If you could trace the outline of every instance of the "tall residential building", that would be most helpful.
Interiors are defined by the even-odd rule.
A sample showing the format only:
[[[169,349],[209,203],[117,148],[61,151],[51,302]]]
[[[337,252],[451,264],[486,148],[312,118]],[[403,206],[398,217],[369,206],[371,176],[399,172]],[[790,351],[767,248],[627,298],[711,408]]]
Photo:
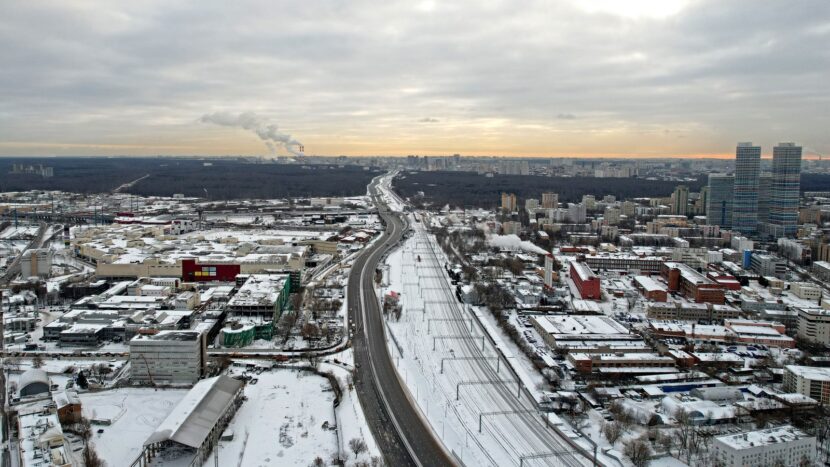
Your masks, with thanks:
[[[621,212],[619,208],[610,206],[605,208],[604,214],[604,218],[608,225],[616,225],[620,223],[620,218]]]
[[[517,209],[517,199],[515,194],[509,193],[502,193],[501,198],[501,207],[502,211],[509,212],[515,212]]]
[[[732,229],[742,233],[749,234],[757,233],[758,211],[758,195],[760,162],[761,150],[760,146],[753,146],[750,142],[738,143],[736,150],[736,165],[734,181],[734,193],[732,211]]]
[[[695,203],[695,207],[694,212],[695,215],[706,215],[707,206],[708,206],[709,186],[703,186],[700,191],[699,196]]]
[[[672,202],[671,206],[673,215],[681,215],[686,216],[687,214],[689,194],[689,188],[685,185],[678,185],[674,191],[671,198]]]
[[[542,208],[547,209],[553,209],[558,208],[558,193],[546,192],[548,193],[542,193]]]
[[[594,195],[583,195],[581,204],[583,204],[587,210],[594,210],[596,207],[596,199]]]
[[[771,199],[772,177],[770,174],[761,174],[759,178],[758,203],[758,222],[760,226],[768,222],[770,203]]]
[[[584,223],[587,217],[586,206],[584,203],[568,203],[568,212],[567,216],[568,220],[572,223]]]
[[[636,212],[637,204],[631,201],[624,201],[621,205],[622,214],[630,218],[634,218],[636,216]]]
[[[734,176],[719,174],[709,174],[708,196],[706,210],[707,223],[710,225],[717,225],[721,227],[731,228],[732,224],[732,211],[734,191]]]
[[[792,365],[787,365],[784,370],[783,381],[783,389],[788,392],[796,392],[808,396],[825,405],[830,404],[830,368],[824,367],[816,367]]]
[[[821,308],[798,308],[797,336],[806,341],[818,343],[826,346],[830,344],[830,310],[826,310]],[[820,299],[822,291],[816,287]]]
[[[800,181],[802,148],[789,141],[788,143],[781,143],[773,148],[771,197],[769,211],[769,233],[775,237],[795,235],[798,225],[798,209],[800,194]]]

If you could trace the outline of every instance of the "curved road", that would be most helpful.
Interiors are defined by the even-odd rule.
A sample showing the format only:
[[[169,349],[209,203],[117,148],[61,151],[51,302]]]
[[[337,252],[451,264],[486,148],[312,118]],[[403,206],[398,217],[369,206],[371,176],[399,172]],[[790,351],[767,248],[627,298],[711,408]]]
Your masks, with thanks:
[[[390,211],[378,195],[377,184],[382,176],[373,180],[368,187],[386,227],[380,238],[365,252],[357,258],[350,273],[348,285],[348,308],[354,328],[353,345],[356,370],[354,379],[358,395],[368,423],[375,439],[384,455],[388,465],[401,466],[439,466],[456,464],[434,435],[407,392],[397,374],[386,343],[382,313],[375,292],[373,282],[377,266],[387,252],[397,246],[407,228],[403,219]]]

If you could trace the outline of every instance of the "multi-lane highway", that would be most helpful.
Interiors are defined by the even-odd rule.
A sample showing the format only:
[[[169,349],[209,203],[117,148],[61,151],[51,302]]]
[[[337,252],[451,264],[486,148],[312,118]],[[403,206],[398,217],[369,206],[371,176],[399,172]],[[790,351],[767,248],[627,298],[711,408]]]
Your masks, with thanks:
[[[385,177],[378,177],[368,187],[386,227],[382,235],[354,263],[348,282],[348,308],[354,328],[353,344],[356,370],[355,383],[366,418],[372,432],[389,465],[400,466],[433,466],[454,465],[455,463],[431,430],[398,377],[386,343],[382,314],[373,283],[377,266],[386,253],[398,244],[408,227],[399,215],[390,211],[380,196],[377,185],[385,182]]]

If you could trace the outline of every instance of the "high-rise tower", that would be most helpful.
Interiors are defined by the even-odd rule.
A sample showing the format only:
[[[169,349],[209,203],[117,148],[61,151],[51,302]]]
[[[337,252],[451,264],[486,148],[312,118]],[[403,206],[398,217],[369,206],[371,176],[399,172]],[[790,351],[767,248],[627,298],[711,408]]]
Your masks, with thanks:
[[[776,145],[773,150],[772,177],[772,186],[770,191],[769,220],[768,233],[776,237],[793,235],[797,232],[798,218],[798,210],[800,194],[800,180],[802,148],[790,142]]]
[[[709,174],[708,191],[706,210],[707,224],[712,225],[716,225],[726,228],[731,228],[732,224],[732,216],[734,189],[734,177],[722,174]]]
[[[753,234],[757,232],[758,203],[759,175],[761,150],[760,146],[753,146],[750,142],[738,143],[736,150],[736,165],[734,183],[734,194],[732,210],[732,229],[745,234]]]

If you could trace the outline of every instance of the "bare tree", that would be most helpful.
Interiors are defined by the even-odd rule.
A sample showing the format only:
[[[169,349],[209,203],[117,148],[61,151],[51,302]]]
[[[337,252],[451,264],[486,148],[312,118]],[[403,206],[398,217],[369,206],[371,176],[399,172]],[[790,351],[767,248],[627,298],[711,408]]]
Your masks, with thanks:
[[[304,324],[301,330],[301,334],[303,338],[307,340],[318,337],[320,333],[319,328],[315,323],[308,323]]]
[[[101,459],[95,450],[93,445],[87,443],[87,445],[83,452],[83,460],[86,467],[104,467],[105,465],[104,461]]]
[[[651,446],[647,439],[639,438],[635,438],[624,442],[624,454],[631,459],[632,462],[635,467],[644,467],[647,465],[652,452]]]
[[[673,437],[667,433],[663,433],[658,431],[656,439],[656,442],[666,453],[671,454],[671,450],[674,444]]]
[[[357,438],[352,438],[349,442],[349,446],[350,450],[354,453],[356,458],[362,453],[367,451],[368,447],[366,443],[363,439]]]
[[[310,467],[323,467],[326,465],[324,460],[319,456],[318,456],[311,462]]]
[[[623,430],[621,424],[618,422],[611,422],[603,424],[602,433],[606,438],[612,445],[621,437]]]
[[[612,403],[609,407],[609,412],[613,415],[615,420],[620,423],[621,427],[625,430],[627,430],[634,424],[634,419],[630,412],[625,408],[621,401],[617,400]]]
[[[298,292],[290,295],[290,299],[291,309],[297,312],[301,309],[304,301],[304,292],[302,290]]]
[[[83,416],[78,423],[79,429],[79,433],[85,441],[89,440],[92,434],[91,424],[90,420]]]
[[[572,419],[573,424],[577,431],[581,431],[591,425],[591,421],[589,417],[580,415],[575,415]]]
[[[688,447],[690,435],[693,430],[693,427],[690,414],[685,410],[681,409],[674,414],[674,418],[678,421],[678,428],[675,432],[675,436],[678,442],[678,445],[681,451],[686,451]]]
[[[20,357],[7,357],[5,360],[6,366],[10,368],[14,367],[15,369],[19,369],[21,361],[20,362]]]
[[[817,415],[810,429],[811,432],[815,435],[820,448],[820,452],[824,452],[824,461],[828,460],[828,456],[827,453],[830,452],[830,419],[824,407],[818,407],[816,416]]]
[[[33,357],[32,362],[32,367],[35,368],[41,368],[43,367],[45,363],[43,357],[38,354]]]

